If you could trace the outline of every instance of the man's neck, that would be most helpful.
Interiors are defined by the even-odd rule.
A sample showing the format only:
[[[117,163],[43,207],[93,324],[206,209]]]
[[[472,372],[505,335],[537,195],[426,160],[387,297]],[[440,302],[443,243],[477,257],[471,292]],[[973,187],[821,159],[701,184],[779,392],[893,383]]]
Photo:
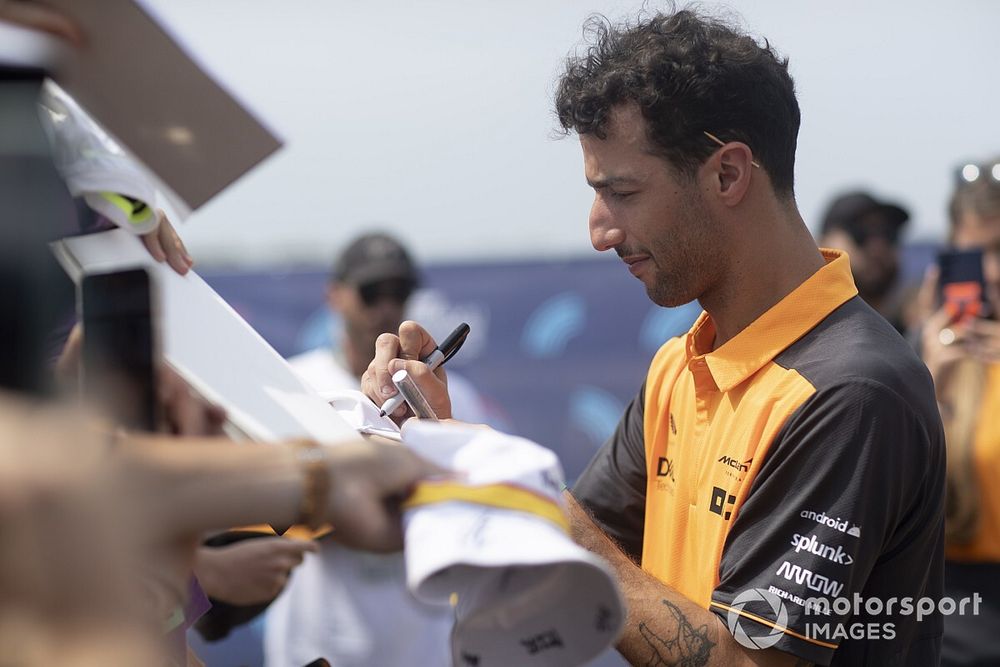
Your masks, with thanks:
[[[713,349],[717,349],[730,340],[795,289],[824,265],[825,261],[797,211],[793,205],[788,208],[775,207],[768,218],[757,216],[744,223],[742,239],[730,245],[736,250],[728,257],[727,266],[718,284],[698,300],[713,321],[716,334]]]

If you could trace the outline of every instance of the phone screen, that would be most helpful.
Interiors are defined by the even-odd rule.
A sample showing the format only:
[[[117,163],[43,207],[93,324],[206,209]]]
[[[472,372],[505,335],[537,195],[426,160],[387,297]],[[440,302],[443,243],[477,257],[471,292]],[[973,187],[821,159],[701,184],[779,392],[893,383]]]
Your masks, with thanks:
[[[942,304],[951,316],[953,322],[963,322],[972,318],[985,318],[991,316],[986,296],[986,290],[983,269],[983,257],[980,249],[971,250],[951,250],[940,252],[938,259],[940,274],[939,280]]]
[[[83,324],[82,388],[86,400],[102,409],[108,417],[128,429],[155,431],[159,424],[156,395],[155,342],[150,276],[143,268],[84,276],[81,286],[81,305]]]

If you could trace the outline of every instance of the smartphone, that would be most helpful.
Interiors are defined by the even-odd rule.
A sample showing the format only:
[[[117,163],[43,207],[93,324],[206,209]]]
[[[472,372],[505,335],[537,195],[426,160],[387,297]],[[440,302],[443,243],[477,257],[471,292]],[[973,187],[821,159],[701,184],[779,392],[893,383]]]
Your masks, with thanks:
[[[161,423],[157,399],[156,362],[158,350],[155,326],[153,293],[150,276],[146,270],[138,268],[108,273],[92,274],[83,277],[80,290],[80,303],[83,331],[81,382],[84,399],[95,406],[116,423],[130,430],[156,431]]]
[[[992,316],[988,303],[983,268],[983,257],[980,249],[942,251],[938,256],[940,296],[944,307],[951,316],[952,322],[959,323],[975,318],[987,318]]]

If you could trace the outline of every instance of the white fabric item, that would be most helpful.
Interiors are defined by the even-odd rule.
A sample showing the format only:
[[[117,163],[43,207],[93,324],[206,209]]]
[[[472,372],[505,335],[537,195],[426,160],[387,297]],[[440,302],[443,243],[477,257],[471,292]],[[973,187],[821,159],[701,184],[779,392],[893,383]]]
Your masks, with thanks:
[[[268,610],[265,628],[265,661],[269,667],[287,667],[306,664],[320,656],[325,657],[335,667],[443,667],[452,665],[449,637],[453,622],[453,613],[448,603],[429,604],[419,602],[406,590],[404,561],[402,554],[380,555],[354,551],[327,539],[322,541],[319,554],[306,554],[302,564],[294,570],[284,591]],[[359,389],[359,381],[341,366],[331,349],[317,349],[289,359],[291,366],[304,380],[325,397],[340,396],[333,404],[347,421],[357,428],[364,428],[357,421],[360,413],[375,425],[386,426],[376,415],[362,409],[367,399],[346,391]],[[467,381],[460,380],[457,385],[449,375],[454,412],[469,420],[482,420],[484,411],[477,407],[478,398]],[[357,405],[350,406],[352,395],[357,397]]]
[[[48,71],[57,70],[72,53],[61,39],[47,33],[22,26],[0,21],[0,65],[23,68],[36,68]]]
[[[91,208],[124,229],[135,234],[145,234],[155,229],[159,222],[155,208],[167,206],[166,195],[159,193],[150,177],[69,95],[50,80],[44,84],[40,98],[41,118],[48,133],[53,150],[54,163],[73,197],[82,197]],[[106,192],[122,195],[146,204],[152,214],[141,222],[130,221],[127,214],[101,195]],[[179,222],[185,208],[172,206],[173,215]]]
[[[531,512],[460,501],[448,501],[413,507],[404,513],[407,583],[418,599],[440,603],[457,593],[456,621],[452,637],[453,664],[482,667],[539,666],[551,667],[580,665],[594,658],[615,641],[624,621],[624,605],[614,576],[606,562],[575,544],[556,522]],[[468,487],[502,485],[502,490],[514,487],[562,506],[563,475],[555,454],[533,442],[481,427],[410,419],[402,428],[402,442],[433,462],[462,474],[459,484]]]

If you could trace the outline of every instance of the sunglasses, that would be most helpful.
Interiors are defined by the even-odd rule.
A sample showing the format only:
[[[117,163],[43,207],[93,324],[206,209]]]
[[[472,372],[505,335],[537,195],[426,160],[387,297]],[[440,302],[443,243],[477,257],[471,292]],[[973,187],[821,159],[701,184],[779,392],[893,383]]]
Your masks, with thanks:
[[[411,282],[403,280],[386,280],[358,286],[358,291],[362,301],[366,307],[371,307],[383,300],[388,300],[401,305],[406,302],[414,290],[414,286]]]
[[[860,221],[844,225],[843,229],[848,233],[856,244],[860,247],[864,246],[869,240],[874,238],[883,239],[889,243],[894,245],[898,242],[900,235],[900,225],[895,225],[890,223],[880,224],[872,224]]]
[[[963,186],[972,184],[982,180],[991,180],[995,183],[1000,183],[1000,162],[995,162],[987,164],[978,164],[969,162],[964,164],[955,171],[955,178],[957,186]]]

